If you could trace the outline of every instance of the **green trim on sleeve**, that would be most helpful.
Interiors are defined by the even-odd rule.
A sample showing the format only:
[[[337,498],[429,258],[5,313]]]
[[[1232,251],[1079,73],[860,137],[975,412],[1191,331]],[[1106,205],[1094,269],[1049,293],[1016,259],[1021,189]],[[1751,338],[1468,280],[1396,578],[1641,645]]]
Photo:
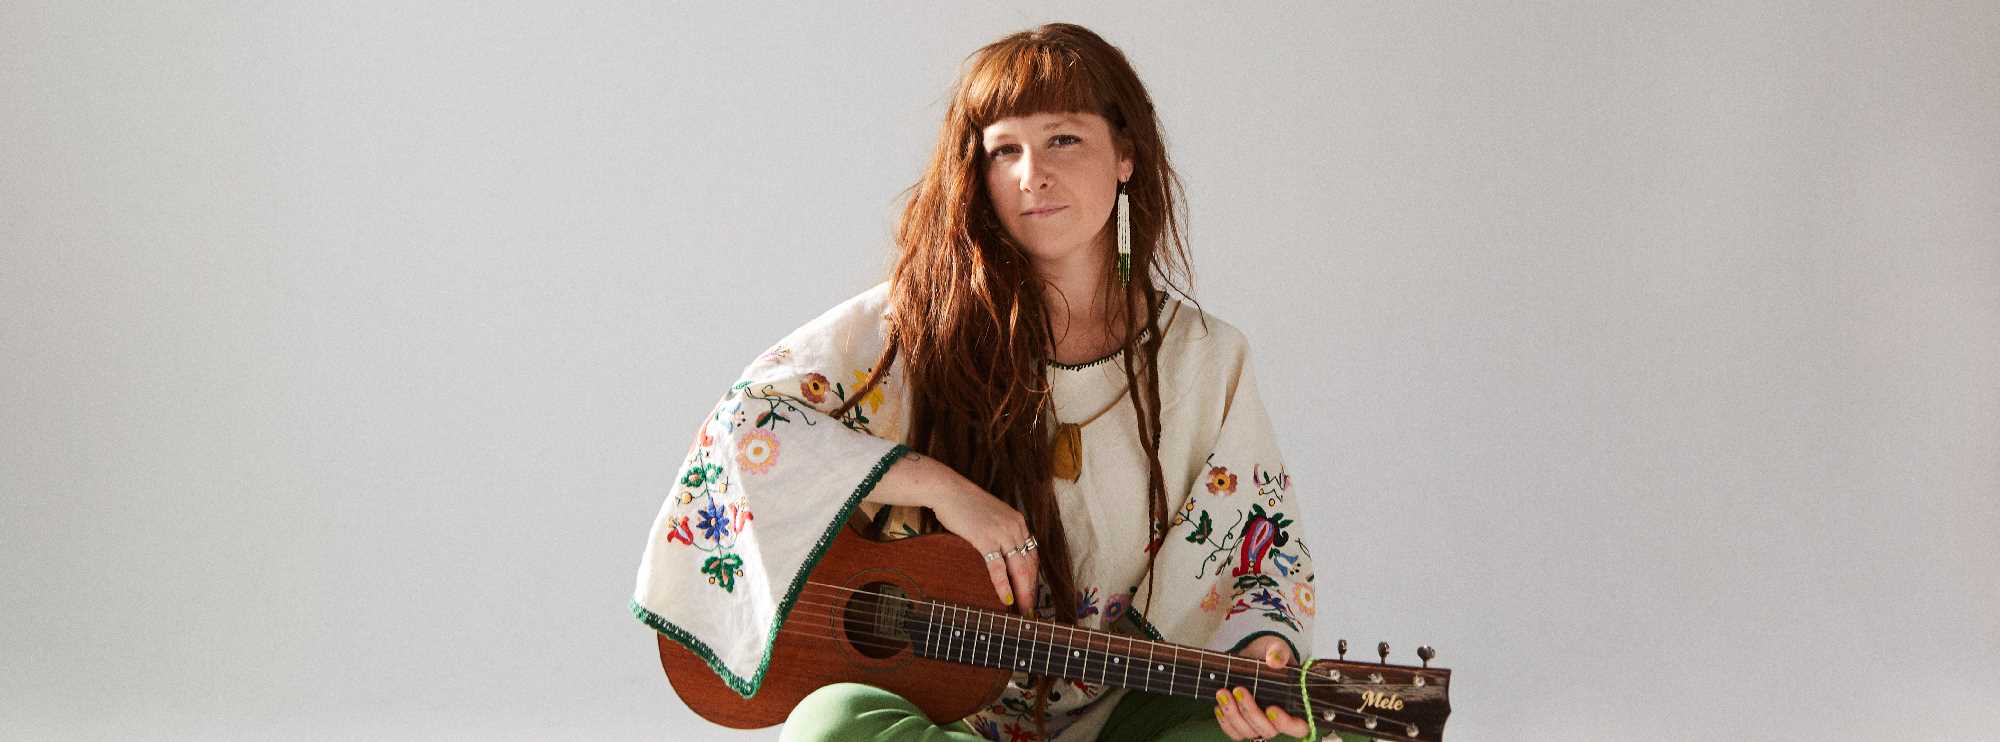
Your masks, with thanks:
[[[660,633],[673,639],[701,658],[732,689],[745,698],[751,698],[760,687],[771,658],[771,650],[777,633],[787,619],[797,597],[809,575],[817,565],[840,528],[844,527],[858,503],[870,493],[891,466],[910,450],[906,445],[897,444],[878,460],[867,475],[857,486],[813,546],[809,557],[794,577],[776,611],[766,642],[764,653],[753,676],[747,680],[730,671],[707,645],[686,631],[640,605],[635,597],[630,602],[630,610],[635,617]]]

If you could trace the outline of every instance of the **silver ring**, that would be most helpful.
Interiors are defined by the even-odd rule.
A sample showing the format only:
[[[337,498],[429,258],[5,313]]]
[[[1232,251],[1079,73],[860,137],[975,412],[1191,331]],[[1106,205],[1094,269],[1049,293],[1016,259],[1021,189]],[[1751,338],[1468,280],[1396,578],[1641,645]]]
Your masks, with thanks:
[[[1007,556],[1012,556],[1024,554],[1027,550],[1024,544],[1009,549],[1006,553]]]
[[[1030,536],[1023,545],[1023,551],[1033,551],[1038,548],[1038,544],[1036,540],[1033,536]]]
[[[993,551],[991,552],[987,552],[983,554],[984,559],[988,562],[1000,559],[1004,556],[1001,551]]]

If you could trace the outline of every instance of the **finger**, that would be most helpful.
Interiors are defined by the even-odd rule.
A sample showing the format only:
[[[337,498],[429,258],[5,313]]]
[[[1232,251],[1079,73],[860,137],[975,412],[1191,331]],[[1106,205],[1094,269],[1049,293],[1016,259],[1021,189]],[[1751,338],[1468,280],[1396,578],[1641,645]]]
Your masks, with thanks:
[[[1235,688],[1235,706],[1245,727],[1257,737],[1271,737],[1277,735],[1277,730],[1262,708],[1244,687]]]
[[[1004,559],[993,559],[985,562],[990,577],[995,590],[1004,605],[1011,606],[1015,603],[1014,594],[1010,587],[1010,580]],[[991,553],[992,549],[987,549],[984,553]]]
[[[1274,642],[1266,649],[1266,664],[1271,667],[1281,669],[1291,664],[1292,654],[1288,646],[1282,642]]]
[[[1032,617],[1033,605],[1035,601],[1032,596],[1036,596],[1037,562],[1033,552],[1027,552],[1006,558],[1007,567],[1016,595],[1025,596],[1015,607],[1022,615]]]
[[[1218,722],[1222,729],[1231,739],[1238,740],[1247,739],[1256,735],[1250,733],[1236,709],[1236,705],[1233,699],[1226,690],[1217,690],[1217,705],[1215,711]]]
[[[1282,733],[1289,736],[1302,738],[1311,732],[1305,720],[1296,717],[1275,706],[1267,707],[1267,718],[1271,718],[1274,726]]]

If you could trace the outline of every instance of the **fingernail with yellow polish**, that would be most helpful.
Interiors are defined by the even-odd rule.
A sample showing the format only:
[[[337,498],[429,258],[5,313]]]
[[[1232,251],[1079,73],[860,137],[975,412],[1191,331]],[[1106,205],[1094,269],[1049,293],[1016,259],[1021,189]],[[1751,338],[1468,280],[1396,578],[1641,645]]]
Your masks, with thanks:
[[[1218,703],[1219,704],[1229,703],[1230,699],[1229,694],[1223,690],[1218,690],[1216,694]]]
[[[1247,700],[1249,694],[1245,690],[1239,687],[1240,688],[1235,689],[1235,694],[1238,699]]]
[[[1271,707],[1266,709],[1266,715],[1271,721],[1276,722],[1278,719],[1278,709],[1275,707]]]
[[[1011,606],[1014,602],[1014,597],[1010,590],[1009,592],[1003,593],[1003,604]]]

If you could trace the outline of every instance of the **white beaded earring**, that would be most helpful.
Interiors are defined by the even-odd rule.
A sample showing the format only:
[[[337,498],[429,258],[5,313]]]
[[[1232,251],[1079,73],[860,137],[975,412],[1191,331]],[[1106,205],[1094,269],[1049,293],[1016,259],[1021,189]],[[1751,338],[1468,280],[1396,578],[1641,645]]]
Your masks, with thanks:
[[[1117,225],[1117,265],[1120,287],[1129,285],[1131,265],[1131,231],[1129,211],[1129,200],[1126,190],[1126,183],[1120,181],[1116,207]]]

